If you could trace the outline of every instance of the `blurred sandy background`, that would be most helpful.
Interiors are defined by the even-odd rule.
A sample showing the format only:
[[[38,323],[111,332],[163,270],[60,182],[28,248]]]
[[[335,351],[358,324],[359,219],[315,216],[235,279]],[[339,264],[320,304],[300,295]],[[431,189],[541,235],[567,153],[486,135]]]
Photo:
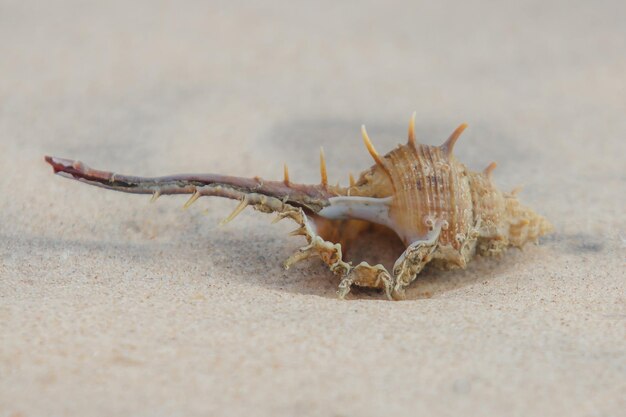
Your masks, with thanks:
[[[626,416],[626,56],[625,1],[318,2],[2,1],[0,5],[0,416],[180,416],[225,415],[286,416],[465,415]],[[271,217],[249,210],[225,228],[216,225],[237,203],[205,198],[186,211],[179,210],[186,198],[163,198],[149,206],[149,198],[108,192],[55,177],[41,159],[47,154],[80,159],[96,167],[143,176],[183,172],[215,172],[278,179],[287,160],[293,181],[318,182],[318,147],[325,147],[331,181],[341,181],[372,164],[358,133],[363,122],[381,153],[405,140],[408,118],[417,110],[416,131],[421,142],[439,144],[463,120],[471,124],[456,148],[458,157],[474,170],[498,160],[495,181],[505,190],[523,184],[521,199],[553,221],[558,232],[523,251],[513,250],[500,260],[477,259],[465,272],[426,271],[410,289],[408,302],[389,302],[373,292],[354,292],[346,302],[335,299],[336,279],[315,261],[284,272],[279,264],[303,242],[286,236],[293,224],[270,225]]]

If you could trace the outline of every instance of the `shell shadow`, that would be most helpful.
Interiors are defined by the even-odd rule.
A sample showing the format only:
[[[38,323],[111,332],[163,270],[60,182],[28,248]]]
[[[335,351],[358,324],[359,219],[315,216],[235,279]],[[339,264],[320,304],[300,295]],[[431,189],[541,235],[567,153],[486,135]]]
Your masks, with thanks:
[[[242,251],[228,252],[214,246],[212,265],[225,271],[237,269],[236,278],[241,284],[261,287],[274,291],[286,292],[290,294],[316,296],[331,299],[337,299],[336,293],[339,281],[317,257],[301,262],[286,271],[281,267],[281,262],[298,249],[304,240],[287,239],[286,233],[268,240],[268,234],[263,234],[263,228],[257,232],[252,233],[246,238],[236,231],[223,236],[224,247],[240,247]],[[427,266],[410,286],[406,288],[406,300],[435,298],[449,292],[481,283],[487,283],[502,276],[531,251],[521,251],[512,249],[499,258],[475,258],[465,270],[440,270]],[[381,239],[375,239],[367,242],[367,253],[379,253],[372,263],[381,262],[389,269],[403,248],[388,248],[394,243]],[[353,286],[347,300],[367,300],[376,301],[387,300],[382,290]]]
[[[601,253],[608,249],[606,240],[594,234],[582,232],[572,233],[566,233],[558,231],[548,236],[544,239],[562,252],[568,254],[579,254],[583,253],[590,254]]]

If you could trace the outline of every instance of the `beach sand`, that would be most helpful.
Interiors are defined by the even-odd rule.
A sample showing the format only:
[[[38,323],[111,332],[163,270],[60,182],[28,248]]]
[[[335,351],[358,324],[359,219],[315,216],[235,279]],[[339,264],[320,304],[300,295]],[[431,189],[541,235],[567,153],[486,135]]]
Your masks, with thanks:
[[[626,407],[626,34],[624,1],[604,2],[309,2],[261,2],[247,6],[227,2],[3,1],[0,11],[0,416],[378,416],[501,416],[625,416]],[[494,180],[502,190],[524,187],[519,199],[550,219],[557,231],[522,250],[512,250],[500,259],[477,259],[464,271],[426,270],[409,289],[406,302],[389,302],[378,292],[356,290],[344,302],[336,298],[337,279],[316,260],[283,271],[280,263],[304,242],[288,235],[293,223],[269,224],[273,217],[248,209],[226,227],[217,226],[237,202],[205,197],[183,212],[184,197],[164,197],[149,205],[149,197],[110,192],[55,177],[43,160],[44,154],[79,159],[94,167],[140,176],[205,171],[280,180],[285,161],[295,182],[319,182],[318,151],[324,145],[331,182],[341,182],[373,164],[360,139],[359,127],[364,122],[377,149],[384,153],[405,140],[409,117],[415,109],[418,141],[440,144],[462,121],[470,124],[454,150],[460,161],[476,171],[497,160]],[[385,250],[386,242],[366,242],[376,252]]]

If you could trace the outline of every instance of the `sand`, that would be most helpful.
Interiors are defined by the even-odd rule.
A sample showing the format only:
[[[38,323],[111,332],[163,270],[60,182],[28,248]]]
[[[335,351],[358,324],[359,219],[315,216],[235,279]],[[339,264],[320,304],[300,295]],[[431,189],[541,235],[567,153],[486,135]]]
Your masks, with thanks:
[[[626,416],[626,100],[626,34],[624,2],[387,2],[321,3],[154,2],[3,1],[0,10],[0,416],[295,416],[455,416]],[[279,179],[287,161],[293,181],[318,182],[318,147],[325,147],[331,182],[342,181],[372,163],[358,136],[363,122],[381,153],[404,141],[409,117],[415,109],[417,138],[424,143],[440,144],[461,121],[470,125],[456,147],[458,158],[475,170],[497,160],[495,182],[503,189],[525,186],[519,198],[553,221],[557,232],[522,251],[513,250],[501,259],[478,259],[464,271],[426,271],[409,290],[406,302],[389,302],[376,292],[354,291],[345,302],[335,299],[337,280],[316,260],[284,272],[279,264],[304,242],[287,236],[291,223],[269,224],[272,217],[249,210],[225,228],[216,225],[237,203],[205,198],[183,212],[184,197],[163,198],[151,205],[148,197],[109,192],[53,176],[42,155],[78,158],[94,166],[131,174],[150,175],[190,172],[214,172]]]

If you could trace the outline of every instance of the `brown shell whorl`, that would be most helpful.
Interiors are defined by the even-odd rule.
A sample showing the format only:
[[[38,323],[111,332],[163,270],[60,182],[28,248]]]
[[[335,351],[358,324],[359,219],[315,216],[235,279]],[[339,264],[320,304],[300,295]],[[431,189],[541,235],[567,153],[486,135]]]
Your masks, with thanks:
[[[520,246],[541,236],[551,230],[549,223],[532,210],[520,205],[514,193],[504,194],[495,187],[492,178],[497,163],[492,162],[481,172],[471,172],[453,156],[454,146],[467,125],[462,123],[441,146],[432,146],[416,143],[413,116],[409,124],[407,143],[399,146],[383,156],[377,152],[363,125],[362,130],[363,140],[368,151],[376,163],[368,170],[363,172],[356,183],[352,183],[349,189],[350,195],[374,197],[394,197],[388,212],[395,230],[406,245],[427,235],[437,221],[443,221],[444,226],[439,239],[439,244],[448,259],[454,251],[459,251],[467,242],[474,229],[478,226],[478,252],[483,253],[499,253],[508,245]],[[463,250],[473,251],[473,246]]]
[[[394,196],[389,213],[394,225],[394,229],[405,243],[408,244],[427,235],[437,220],[443,221],[445,226],[440,237],[440,244],[457,249],[461,246],[460,240],[465,235],[473,220],[471,198],[465,167],[452,156],[453,147],[466,125],[459,126],[442,146],[432,146],[415,143],[413,117],[409,126],[408,143],[397,147],[382,158],[376,151],[364,127],[362,129],[364,143],[376,164],[362,175],[356,185],[355,195],[384,196]]]

